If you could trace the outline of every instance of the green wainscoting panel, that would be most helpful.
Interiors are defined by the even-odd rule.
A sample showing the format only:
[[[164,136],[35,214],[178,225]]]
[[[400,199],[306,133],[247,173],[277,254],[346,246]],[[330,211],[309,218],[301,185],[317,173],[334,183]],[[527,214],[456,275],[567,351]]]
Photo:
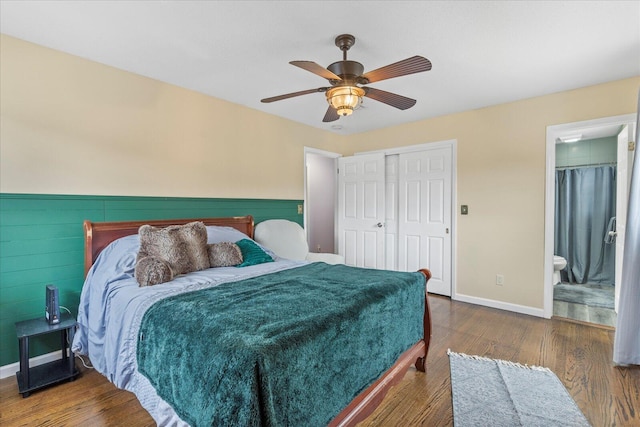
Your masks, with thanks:
[[[0,193],[0,367],[18,361],[18,344],[14,326],[15,322],[44,315],[46,284],[53,284],[59,288],[61,305],[68,308],[75,317],[84,278],[83,229],[82,224],[85,219],[93,221],[114,221],[238,216],[253,215],[256,224],[266,219],[279,218],[292,220],[302,225],[303,217],[296,211],[302,200],[188,198],[21,194]],[[33,341],[31,348],[31,357],[59,350],[59,337],[52,334]]]

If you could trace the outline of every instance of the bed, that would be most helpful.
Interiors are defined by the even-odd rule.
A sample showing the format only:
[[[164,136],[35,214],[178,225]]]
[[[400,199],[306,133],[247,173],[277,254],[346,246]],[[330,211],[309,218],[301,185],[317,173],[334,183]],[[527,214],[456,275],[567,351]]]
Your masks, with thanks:
[[[282,259],[270,253],[274,261],[242,268],[232,267],[212,268],[178,276],[170,282],[140,288],[132,275],[139,244],[138,229],[145,224],[162,227],[200,221],[207,226],[208,242],[232,242],[240,238],[252,238],[254,224],[252,216],[239,217],[115,222],[85,222],[85,279],[78,314],[78,328],[72,346],[74,353],[88,355],[94,367],[118,387],[131,391],[159,425],[355,425],[373,412],[390,388],[402,379],[410,365],[423,372],[432,329],[425,282],[432,276],[427,268],[414,273],[389,272]]]

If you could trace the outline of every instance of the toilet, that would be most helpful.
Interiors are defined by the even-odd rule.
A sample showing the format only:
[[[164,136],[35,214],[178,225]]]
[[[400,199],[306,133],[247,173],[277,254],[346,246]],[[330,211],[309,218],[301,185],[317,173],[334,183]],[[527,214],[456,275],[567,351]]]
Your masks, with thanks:
[[[554,255],[554,266],[553,281],[554,285],[561,283],[561,278],[560,271],[566,267],[567,263],[566,259],[560,256]]]

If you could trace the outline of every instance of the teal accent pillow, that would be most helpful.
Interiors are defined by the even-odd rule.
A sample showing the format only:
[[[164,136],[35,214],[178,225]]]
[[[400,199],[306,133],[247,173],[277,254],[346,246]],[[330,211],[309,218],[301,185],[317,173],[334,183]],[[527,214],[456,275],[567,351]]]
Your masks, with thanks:
[[[274,262],[273,258],[268,254],[256,243],[252,240],[248,239],[243,239],[236,242],[236,244],[240,249],[242,253],[243,258],[243,262],[236,267],[242,267],[255,265],[268,262]]]

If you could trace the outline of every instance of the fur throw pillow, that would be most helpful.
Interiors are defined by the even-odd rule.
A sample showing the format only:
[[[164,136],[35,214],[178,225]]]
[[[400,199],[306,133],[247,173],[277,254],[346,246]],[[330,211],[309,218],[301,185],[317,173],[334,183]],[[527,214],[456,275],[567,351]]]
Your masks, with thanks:
[[[243,262],[243,258],[241,250],[235,243],[227,242],[221,242],[219,243],[209,244],[208,247],[209,262],[211,267],[220,267],[235,266],[240,264]]]
[[[148,225],[144,225],[139,228],[140,246],[136,263],[135,276],[141,286],[152,285],[162,282],[156,280],[171,279],[178,275],[205,269],[210,267],[207,245],[207,233],[206,226],[201,222],[193,222],[183,225],[175,225],[164,228],[159,228]],[[167,265],[171,274],[166,271]]]
[[[172,280],[174,276],[169,264],[159,258],[151,256],[140,258],[140,257],[136,260],[135,271],[135,277],[141,287],[144,286],[150,286],[161,283],[164,283]]]

